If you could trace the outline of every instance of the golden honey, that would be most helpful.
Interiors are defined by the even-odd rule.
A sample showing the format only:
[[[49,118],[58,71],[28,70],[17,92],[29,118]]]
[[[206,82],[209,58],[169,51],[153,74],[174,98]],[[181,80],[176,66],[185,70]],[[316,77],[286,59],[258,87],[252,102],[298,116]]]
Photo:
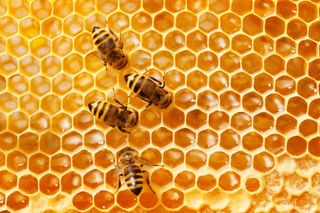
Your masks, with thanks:
[[[315,212],[319,209],[320,177],[318,170],[320,151],[319,123],[320,113],[320,66],[318,41],[320,41],[319,0],[151,0],[0,0],[0,210],[27,212],[142,212]],[[114,166],[116,162],[115,153],[127,145],[137,149],[142,157],[153,163],[164,166],[146,167],[154,193],[147,189],[138,197],[134,196],[124,185],[117,193],[118,176]],[[146,104],[134,95],[130,95],[122,76],[129,72],[145,73],[146,68],[153,77],[165,80],[166,88],[174,94],[173,105],[163,111],[155,107],[145,108]],[[139,125],[128,135],[95,120],[86,108],[88,103],[98,100],[113,101],[113,89],[118,100],[139,110]],[[106,21],[115,33],[121,36],[125,51],[130,59],[128,68],[119,72],[104,68],[102,61],[92,54],[94,47],[91,32],[93,26],[106,27]]]

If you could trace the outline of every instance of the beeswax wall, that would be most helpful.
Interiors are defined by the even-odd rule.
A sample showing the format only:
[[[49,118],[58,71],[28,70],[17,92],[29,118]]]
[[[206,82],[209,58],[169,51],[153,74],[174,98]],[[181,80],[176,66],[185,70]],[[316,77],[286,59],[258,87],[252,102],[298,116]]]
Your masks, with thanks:
[[[320,39],[319,0],[207,0],[58,0],[54,1],[0,0],[0,209],[12,212],[159,212],[316,212],[320,207],[320,170],[319,166],[320,148],[319,126],[320,110],[319,84],[320,74],[319,43]],[[154,76],[160,79],[165,72],[166,88],[174,94],[174,102],[168,109],[160,110],[154,106],[145,109],[146,103],[131,95],[130,104],[140,112],[139,126],[128,135],[95,120],[86,107],[89,102],[96,100],[113,100],[112,88],[115,88],[117,98],[127,104],[130,92],[124,83],[123,74],[134,71],[144,73],[146,69]],[[118,179],[114,169],[115,153],[127,145],[137,149],[142,157],[165,167],[149,167],[151,185],[156,193],[152,193],[146,189],[138,198],[123,186],[116,194]],[[119,72],[105,69],[101,60],[92,54],[94,47],[91,37],[91,28],[96,25],[106,27],[105,18],[115,33],[120,34],[130,61],[129,67]]]

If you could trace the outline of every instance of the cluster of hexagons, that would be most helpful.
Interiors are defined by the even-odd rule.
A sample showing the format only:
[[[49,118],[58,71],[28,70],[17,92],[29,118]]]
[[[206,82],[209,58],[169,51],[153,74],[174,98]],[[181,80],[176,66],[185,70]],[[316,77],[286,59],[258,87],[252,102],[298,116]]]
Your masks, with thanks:
[[[117,212],[123,209],[157,212],[173,209],[182,212],[208,212],[214,209],[225,211],[306,211],[310,212],[320,208],[320,175],[316,170],[320,153],[319,121],[320,115],[320,71],[319,48],[317,44],[320,40],[319,1],[267,0],[141,0],[36,0],[32,1],[22,0],[10,1],[0,0],[0,210],[8,209],[13,211],[31,207],[37,194],[42,198],[67,197],[73,205],[70,209]],[[91,30],[94,25],[106,26],[105,19],[115,32],[120,33],[126,51],[130,57],[130,70],[141,72],[148,68],[151,74],[158,77],[165,71],[166,88],[174,93],[174,104],[164,111],[154,107],[145,108],[145,103],[135,96],[130,97],[130,104],[140,112],[140,126],[128,136],[95,120],[85,107],[90,101],[112,99],[111,88],[119,86],[126,88],[122,77],[127,70],[118,73],[105,71],[103,63],[91,53],[94,47],[91,37]],[[143,157],[156,164],[164,164],[163,168],[155,167],[150,170],[150,181],[157,194],[145,190],[138,199],[127,190],[115,194],[118,178],[114,168],[115,152],[128,144],[138,150]],[[215,200],[215,205],[205,200],[196,208],[192,199],[198,199],[200,193]],[[115,91],[118,99],[126,103],[129,91],[120,90]],[[44,206],[42,211],[55,212],[51,208]],[[241,199],[241,206],[237,205],[236,199]]]

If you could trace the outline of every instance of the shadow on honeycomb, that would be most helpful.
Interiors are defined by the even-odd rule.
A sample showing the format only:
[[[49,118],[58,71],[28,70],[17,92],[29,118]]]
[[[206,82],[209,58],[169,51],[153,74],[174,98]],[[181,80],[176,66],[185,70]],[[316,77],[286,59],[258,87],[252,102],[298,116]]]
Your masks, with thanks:
[[[0,210],[27,212],[151,212],[316,212],[320,207],[320,173],[319,167],[320,147],[319,127],[320,109],[319,87],[320,75],[319,43],[320,39],[319,0],[232,0],[54,0],[16,0],[12,1],[0,0]],[[127,70],[106,72],[102,61],[93,55],[94,45],[90,36],[93,25],[106,26],[105,19],[114,31],[121,36],[126,51],[130,57],[129,70],[142,73],[148,68],[152,75],[160,78],[164,75],[167,89],[174,93],[174,103],[168,109],[160,110],[153,106],[145,108],[146,104],[136,97],[131,97],[130,104],[140,112],[139,127],[128,135],[95,120],[86,108],[87,103],[96,100],[113,100],[112,88],[116,89],[117,98],[127,104],[129,92],[122,77]],[[115,153],[128,144],[139,151],[142,157],[165,167],[150,167],[150,179],[155,195],[146,189],[138,198],[124,187],[116,194],[118,178],[114,171]]]

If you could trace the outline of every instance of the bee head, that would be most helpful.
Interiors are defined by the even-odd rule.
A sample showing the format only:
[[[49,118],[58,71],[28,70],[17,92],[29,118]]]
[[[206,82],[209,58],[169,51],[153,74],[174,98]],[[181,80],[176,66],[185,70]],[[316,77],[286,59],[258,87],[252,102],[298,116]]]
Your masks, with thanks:
[[[166,93],[168,94],[163,95],[160,100],[158,106],[158,107],[162,109],[166,108],[171,104],[172,100],[172,94],[170,93]]]
[[[94,32],[100,29],[100,27],[98,26],[94,26],[92,29],[92,33],[96,33]]]
[[[138,122],[139,118],[139,115],[137,111],[136,110],[132,110],[132,113],[131,111],[127,118],[126,126],[130,128],[130,127],[134,127]]]
[[[121,159],[119,158],[123,155],[126,155],[134,153],[134,154],[138,154],[137,151],[132,148],[128,146],[124,148],[117,152],[116,156],[119,161]]]

